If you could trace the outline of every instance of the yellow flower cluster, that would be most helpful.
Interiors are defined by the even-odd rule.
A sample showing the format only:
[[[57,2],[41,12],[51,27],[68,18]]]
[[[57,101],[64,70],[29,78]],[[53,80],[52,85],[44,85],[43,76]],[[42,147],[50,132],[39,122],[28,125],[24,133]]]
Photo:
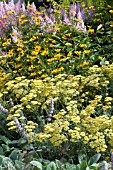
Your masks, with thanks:
[[[25,77],[17,77],[13,80],[9,81],[5,86],[6,86],[4,91],[10,92],[11,90],[11,95],[16,96],[17,99],[20,100],[20,104],[15,105],[14,107],[10,109],[10,113],[7,119],[11,121],[7,124],[9,128],[14,129],[16,128],[13,118],[17,117],[19,121],[25,119],[26,123],[24,127],[30,136],[29,135],[29,141],[36,140],[42,142],[48,139],[54,146],[58,146],[62,143],[68,140],[71,142],[82,142],[90,147],[94,149],[98,152],[102,151],[103,152],[107,149],[106,142],[106,135],[108,138],[108,142],[110,146],[112,146],[113,128],[113,117],[106,115],[106,111],[110,110],[112,105],[113,99],[107,92],[104,97],[100,94],[100,90],[107,86],[112,75],[112,64],[110,65],[105,65],[104,69],[99,67],[95,65],[88,70],[88,76],[60,74],[57,75],[52,78],[48,76],[42,80],[38,79],[28,79]],[[21,117],[21,109],[23,112],[27,110],[33,114],[39,108],[46,111],[50,103],[50,98],[52,98],[56,105],[61,101],[62,105],[60,109],[58,109],[58,113],[53,114],[53,121],[44,126],[44,131],[36,134],[33,132],[37,125],[31,121],[27,121],[26,117]],[[108,73],[107,77],[104,76],[105,69]],[[1,95],[5,95],[2,92]],[[84,102],[84,107],[82,106]]]
[[[24,127],[28,133],[30,132],[34,132],[33,131],[37,126],[37,124],[32,121],[27,121],[27,123]]]

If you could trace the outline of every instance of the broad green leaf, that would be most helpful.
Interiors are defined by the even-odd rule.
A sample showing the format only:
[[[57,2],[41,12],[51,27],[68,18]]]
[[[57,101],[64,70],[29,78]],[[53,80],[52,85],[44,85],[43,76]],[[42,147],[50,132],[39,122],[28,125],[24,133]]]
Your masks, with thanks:
[[[0,154],[0,164],[1,166],[2,162],[4,156],[1,156]]]
[[[80,170],[86,170],[87,164],[87,162],[85,160],[81,162],[80,166]]]
[[[50,162],[47,166],[46,170],[57,170],[56,164],[54,162]]]
[[[93,157],[92,156],[88,162],[88,164],[89,166],[95,163],[97,163],[97,162],[100,158],[101,154],[99,153],[95,154]]]
[[[5,170],[5,168],[1,166],[0,165],[0,170]]]
[[[104,65],[104,64],[106,60],[106,58],[103,58],[100,63],[100,65]]]
[[[56,162],[56,165],[58,169],[61,169],[62,167],[62,163],[58,160],[54,161]]]
[[[68,164],[68,169],[65,170],[76,170],[76,165],[72,164]]]
[[[17,160],[18,158],[18,151],[17,150],[13,150],[9,156],[10,159],[13,160]]]
[[[40,162],[36,161],[31,161],[30,164],[38,168],[37,170],[42,170],[42,164]]]
[[[3,149],[0,145],[0,155],[1,155],[5,154],[3,153]]]
[[[6,144],[9,144],[11,142],[7,137],[3,136],[0,135],[0,139]]]
[[[79,163],[80,163],[84,160],[86,160],[86,155],[82,153],[79,153],[78,158]]]
[[[18,169],[24,170],[24,163],[18,160],[15,160],[15,167]]]
[[[79,164],[77,165],[76,166],[76,170],[80,170],[80,164]]]

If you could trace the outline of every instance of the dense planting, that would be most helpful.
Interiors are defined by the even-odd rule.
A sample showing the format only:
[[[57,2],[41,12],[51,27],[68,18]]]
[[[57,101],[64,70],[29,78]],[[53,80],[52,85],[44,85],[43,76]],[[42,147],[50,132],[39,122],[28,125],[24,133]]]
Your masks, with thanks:
[[[0,2],[0,92],[0,145],[0,168],[15,169],[55,169],[63,170],[86,169],[98,169],[113,168],[111,163],[107,163],[106,161],[110,162],[110,155],[113,162],[113,113],[113,59],[113,10],[111,5],[106,3],[104,7],[100,7],[83,3],[74,3],[67,6],[53,2],[53,8],[46,8],[42,7],[38,11],[33,3],[25,5],[19,2],[15,5],[12,1],[8,3]],[[100,163],[96,162],[100,159]]]

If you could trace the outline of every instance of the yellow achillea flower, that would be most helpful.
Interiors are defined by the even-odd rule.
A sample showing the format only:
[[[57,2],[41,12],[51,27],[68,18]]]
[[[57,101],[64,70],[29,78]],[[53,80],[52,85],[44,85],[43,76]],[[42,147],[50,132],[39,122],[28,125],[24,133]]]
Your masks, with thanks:
[[[31,104],[35,105],[38,104],[38,101],[31,101]]]
[[[8,128],[8,130],[13,130],[17,128],[16,126],[11,126],[13,127]]]

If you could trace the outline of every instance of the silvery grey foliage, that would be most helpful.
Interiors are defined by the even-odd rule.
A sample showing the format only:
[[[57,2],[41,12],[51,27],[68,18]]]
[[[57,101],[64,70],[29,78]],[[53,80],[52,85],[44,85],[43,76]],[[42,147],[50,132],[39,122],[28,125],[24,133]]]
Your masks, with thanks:
[[[51,122],[51,118],[53,114],[54,106],[54,102],[52,97],[50,100],[50,106],[47,117],[47,122]]]
[[[108,170],[108,163],[105,161],[103,161],[102,164],[102,170]]]
[[[15,123],[17,129],[16,129],[26,140],[28,137],[27,133],[24,127],[26,125],[25,122],[20,120],[20,122],[17,117],[13,117],[13,119]],[[3,106],[1,105],[3,104],[0,104],[0,108],[1,112],[7,114],[7,115],[11,113]],[[14,107],[14,104],[11,98],[10,99],[9,101],[10,107]],[[25,117],[24,116],[24,115],[22,111],[21,116]]]
[[[113,170],[113,151],[111,154],[111,170]]]

